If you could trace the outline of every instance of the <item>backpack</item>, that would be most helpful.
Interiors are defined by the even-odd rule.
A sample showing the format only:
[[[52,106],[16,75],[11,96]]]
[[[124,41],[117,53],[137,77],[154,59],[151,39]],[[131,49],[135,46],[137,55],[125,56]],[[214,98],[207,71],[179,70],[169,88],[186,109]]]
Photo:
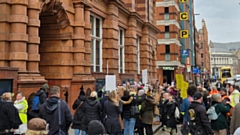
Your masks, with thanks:
[[[197,127],[195,123],[194,124],[195,117],[196,119],[196,114],[194,109],[189,109],[188,113],[190,117],[190,120],[185,122],[183,125],[182,129],[181,130],[182,135],[197,135],[199,134],[196,134],[197,130]]]
[[[221,113],[217,114],[215,108],[217,105],[216,103],[215,105],[211,106],[207,111],[207,113],[209,120],[217,120],[218,118]]]
[[[40,101],[40,97],[37,95],[35,95],[32,101],[32,110],[37,111],[39,110]]]

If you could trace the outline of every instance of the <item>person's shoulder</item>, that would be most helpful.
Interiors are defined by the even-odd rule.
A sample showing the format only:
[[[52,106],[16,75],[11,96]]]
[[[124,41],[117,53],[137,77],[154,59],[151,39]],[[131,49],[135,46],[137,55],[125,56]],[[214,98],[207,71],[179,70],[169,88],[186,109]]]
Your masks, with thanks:
[[[66,101],[64,100],[62,100],[60,99],[61,104],[68,105]]]

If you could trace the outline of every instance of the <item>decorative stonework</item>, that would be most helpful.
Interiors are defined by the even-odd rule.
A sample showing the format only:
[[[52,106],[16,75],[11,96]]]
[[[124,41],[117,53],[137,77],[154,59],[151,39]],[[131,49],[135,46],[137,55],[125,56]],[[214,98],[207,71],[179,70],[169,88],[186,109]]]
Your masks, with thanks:
[[[95,90],[95,80],[103,78],[106,74],[107,70],[107,60],[109,74],[115,74],[117,77],[117,82],[122,83],[123,79],[129,78],[139,80],[141,77],[137,74],[136,41],[138,35],[141,39],[140,43],[141,57],[141,69],[148,69],[150,81],[156,79],[155,60],[154,56],[156,51],[155,44],[157,40],[157,35],[158,31],[155,26],[147,21],[144,12],[137,13],[140,9],[135,5],[130,5],[130,9],[125,7],[125,0],[74,0],[70,1],[54,0],[45,0],[41,1],[37,0],[11,0],[9,1],[0,1],[0,67],[14,68],[18,68],[18,75],[17,82],[18,90],[24,91],[27,96],[32,92],[37,91],[42,84],[48,81],[50,86],[57,85],[61,87],[61,98],[65,100],[64,93],[69,92],[69,104],[72,104],[79,92],[79,88],[83,85],[85,90],[88,88]],[[90,17],[90,13],[102,18],[102,61],[103,73],[91,73],[91,39],[90,32],[91,28]],[[118,33],[120,26],[125,32],[125,74],[118,74]],[[134,3],[134,0],[129,1]]]

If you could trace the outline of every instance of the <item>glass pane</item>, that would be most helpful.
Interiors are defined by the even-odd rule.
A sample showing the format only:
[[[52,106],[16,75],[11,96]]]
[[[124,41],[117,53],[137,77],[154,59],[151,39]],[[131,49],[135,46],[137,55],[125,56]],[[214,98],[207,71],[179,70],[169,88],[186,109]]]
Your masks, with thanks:
[[[120,45],[123,45],[123,30],[120,30],[120,40],[119,38],[120,42]]]
[[[164,37],[168,39],[170,38],[170,33],[169,32],[165,32],[165,33]]]
[[[93,29],[94,30],[93,26],[94,20],[93,16],[90,16],[91,29],[91,33],[89,34],[93,35],[94,35]]]
[[[91,51],[91,64],[93,64],[94,60],[93,61],[94,57],[94,41],[95,40],[91,39],[91,45],[90,43]]]
[[[0,83],[0,87],[1,85],[0,90],[0,95],[1,95],[6,92],[12,92],[13,90],[13,80],[11,79],[4,79],[2,80],[1,78]]]
[[[96,40],[96,66],[99,66],[100,64],[100,41]]]
[[[96,29],[96,36],[99,37],[100,37],[100,24],[101,26],[100,21],[97,17],[96,19],[96,27],[95,25]]]
[[[122,68],[123,64],[122,63],[123,59],[122,58],[123,54],[122,56],[123,50],[124,49],[120,48],[120,57],[119,55],[120,59],[119,57],[120,61],[120,68]]]
[[[169,20],[169,14],[164,14],[164,18],[165,20]]]
[[[96,72],[100,72],[100,66],[96,66]]]
[[[170,61],[170,54],[165,54],[165,59],[166,61]]]

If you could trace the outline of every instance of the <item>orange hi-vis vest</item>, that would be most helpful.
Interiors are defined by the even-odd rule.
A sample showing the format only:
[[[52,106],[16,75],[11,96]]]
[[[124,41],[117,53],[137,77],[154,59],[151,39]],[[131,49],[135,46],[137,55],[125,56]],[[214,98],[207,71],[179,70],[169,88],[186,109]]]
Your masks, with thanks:
[[[211,90],[209,94],[211,95],[216,94],[220,93],[219,92],[218,90]]]

